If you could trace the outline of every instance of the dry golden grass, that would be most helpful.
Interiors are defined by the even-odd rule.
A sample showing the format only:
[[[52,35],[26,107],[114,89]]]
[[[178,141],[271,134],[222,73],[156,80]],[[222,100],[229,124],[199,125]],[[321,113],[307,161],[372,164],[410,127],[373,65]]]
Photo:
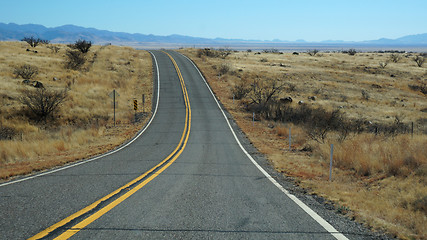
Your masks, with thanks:
[[[79,71],[65,69],[65,54],[67,47],[63,45],[56,45],[61,49],[56,53],[44,45],[36,47],[37,53],[25,50],[30,46],[24,42],[0,42],[0,128],[13,128],[15,133],[11,141],[7,139],[0,140],[0,179],[6,179],[14,175],[24,174],[96,155],[114,148],[133,136],[145,123],[149,115],[135,125],[134,121],[133,98],[137,99],[141,105],[142,94],[146,94],[145,112],[151,112],[152,83],[152,65],[151,58],[148,52],[136,50],[128,47],[106,46],[92,46],[86,57],[87,61]],[[47,89],[68,89],[68,98],[62,105],[54,120],[50,120],[45,124],[28,119],[25,114],[26,108],[19,100],[23,90],[33,88],[22,83],[22,79],[16,77],[13,73],[15,68],[24,64],[28,64],[38,67],[40,73],[33,79],[43,83]],[[113,115],[112,100],[108,95],[115,88],[120,95],[117,99],[118,105],[116,116],[117,126],[113,128]]]
[[[427,106],[426,95],[410,86],[425,86],[427,79],[427,66],[418,67],[409,54],[402,54],[399,63],[389,62],[383,69],[379,63],[388,61],[392,55],[387,53],[358,53],[354,56],[341,53],[321,53],[313,57],[303,53],[299,55],[264,53],[232,52],[227,58],[198,56],[197,49],[184,49],[180,51],[190,57],[200,68],[216,95],[259,151],[265,154],[277,170],[288,176],[294,177],[296,182],[313,193],[324,197],[335,203],[337,210],[375,229],[384,230],[393,235],[403,239],[427,239],[427,161],[426,112]],[[291,96],[294,100],[292,106],[301,100],[311,107],[322,107],[328,110],[341,109],[349,120],[364,120],[379,124],[392,124],[397,118],[407,124],[414,122],[414,136],[403,134],[395,136],[369,133],[351,134],[343,141],[338,138],[338,133],[330,133],[324,143],[311,140],[305,127],[286,123],[276,123],[260,118],[252,125],[252,114],[243,110],[244,101],[233,100],[232,89],[242,81],[248,84],[257,79],[280,79],[286,86],[280,97]],[[333,181],[328,182],[330,143],[334,143],[334,158]],[[292,151],[289,151],[288,138],[290,126],[292,130]],[[230,68],[227,74],[218,74],[224,65]],[[316,101],[308,100],[312,96],[316,96]]]

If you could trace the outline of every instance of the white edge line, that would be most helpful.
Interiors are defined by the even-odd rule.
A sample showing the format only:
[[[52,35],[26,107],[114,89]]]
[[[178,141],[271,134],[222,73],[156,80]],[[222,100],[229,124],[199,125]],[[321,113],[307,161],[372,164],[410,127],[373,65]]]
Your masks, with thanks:
[[[153,57],[155,61],[157,73],[157,95],[155,111],[154,112],[150,119],[150,120],[144,128],[144,129],[140,131],[138,135],[136,136],[130,141],[124,145],[119,148],[96,157],[81,161],[73,164],[58,168],[58,169],[51,170],[38,174],[20,179],[0,184],[0,187],[21,182],[32,179],[38,177],[50,174],[80,165],[111,155],[127,147],[131,144],[143,134],[150,125],[154,118],[157,112],[159,103],[160,81],[159,69],[156,57],[155,56],[151,51],[148,51]]]
[[[330,224],[299,199],[295,195],[291,194],[263,169],[253,158],[245,149],[239,140],[226,116],[224,111],[220,105],[213,92],[205,79],[197,67],[192,60],[191,60],[186,56],[180,53],[183,56],[192,63],[199,73],[217,104],[223,115],[236,141],[242,150],[251,161],[269,180],[292,200],[309,215],[317,222],[327,231],[337,239],[342,240],[347,240],[349,239],[339,232]]]

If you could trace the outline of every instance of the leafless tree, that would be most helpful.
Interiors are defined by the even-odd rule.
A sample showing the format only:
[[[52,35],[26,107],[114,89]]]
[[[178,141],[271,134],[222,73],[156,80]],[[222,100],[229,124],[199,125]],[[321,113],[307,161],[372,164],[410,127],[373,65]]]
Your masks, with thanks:
[[[352,49],[354,48],[348,50],[348,54],[353,56],[354,55],[357,53],[356,49]]]
[[[45,40],[38,38],[37,39],[32,36],[33,37],[26,37],[21,40],[22,41],[24,41],[28,43],[31,47],[35,48],[37,45],[42,44],[48,44],[49,42],[49,40]]]
[[[416,56],[412,59],[415,61],[418,66],[418,67],[422,67],[423,64],[425,60],[422,56]]]
[[[307,53],[311,56],[315,56],[319,51],[320,50],[314,49],[312,50],[308,50]]]
[[[265,111],[268,103],[273,100],[281,93],[284,88],[284,84],[278,79],[262,79],[256,78],[250,86],[250,91],[247,95],[252,102],[251,104],[255,106],[255,111],[260,112]]]
[[[78,40],[73,44],[68,45],[70,48],[79,50],[82,53],[87,53],[91,47],[93,42],[80,39],[81,40]]]
[[[399,62],[401,58],[402,57],[398,54],[393,53],[393,54],[390,55],[390,60],[395,63]]]

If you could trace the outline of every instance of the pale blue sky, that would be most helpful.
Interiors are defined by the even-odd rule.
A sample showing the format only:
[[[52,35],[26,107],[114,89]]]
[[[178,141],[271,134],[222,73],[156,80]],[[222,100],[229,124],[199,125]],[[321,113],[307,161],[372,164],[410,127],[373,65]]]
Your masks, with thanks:
[[[427,0],[269,0],[213,0],[209,1],[195,0],[123,0],[117,1],[105,0],[0,0],[0,22],[22,24],[33,23],[53,27],[69,24],[106,30],[122,32],[162,35],[178,34],[198,37],[267,40],[279,39],[293,41],[299,39],[304,39],[308,41],[335,40],[357,41],[364,40],[374,40],[382,37],[389,38],[396,38],[406,35],[427,33]]]

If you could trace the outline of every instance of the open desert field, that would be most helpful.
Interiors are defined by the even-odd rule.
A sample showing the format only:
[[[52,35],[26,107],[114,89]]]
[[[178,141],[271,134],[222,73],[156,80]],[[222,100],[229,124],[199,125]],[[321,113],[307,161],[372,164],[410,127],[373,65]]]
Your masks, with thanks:
[[[67,51],[72,50],[67,45],[53,44],[41,44],[33,48],[25,42],[0,42],[0,179],[7,179],[15,175],[26,174],[97,155],[115,148],[136,134],[150,116],[152,92],[152,66],[151,57],[148,52],[126,47],[92,45],[87,53],[82,54],[84,63],[74,69],[68,63],[70,62]],[[39,109],[41,105],[50,103],[59,106],[45,116],[33,111],[29,106]],[[113,99],[108,95],[114,90],[118,91],[116,115],[116,127],[113,121]],[[140,104],[137,123],[134,117],[133,99],[137,99]],[[145,113],[142,113],[142,94],[145,95]],[[18,75],[19,71],[24,73],[35,72],[24,77]],[[27,105],[26,100],[36,104]],[[51,102],[55,96],[58,101]]]
[[[336,211],[378,230],[382,230],[402,239],[427,239],[427,160],[427,62],[419,66],[414,58],[422,59],[419,53],[387,52],[357,52],[353,55],[346,52],[317,52],[281,53],[273,49],[260,52],[205,49],[181,49],[180,52],[191,58],[199,67],[218,98],[259,151],[266,155],[276,169],[293,180],[311,194],[322,196],[333,204]],[[334,144],[332,178],[329,182],[330,144]]]

